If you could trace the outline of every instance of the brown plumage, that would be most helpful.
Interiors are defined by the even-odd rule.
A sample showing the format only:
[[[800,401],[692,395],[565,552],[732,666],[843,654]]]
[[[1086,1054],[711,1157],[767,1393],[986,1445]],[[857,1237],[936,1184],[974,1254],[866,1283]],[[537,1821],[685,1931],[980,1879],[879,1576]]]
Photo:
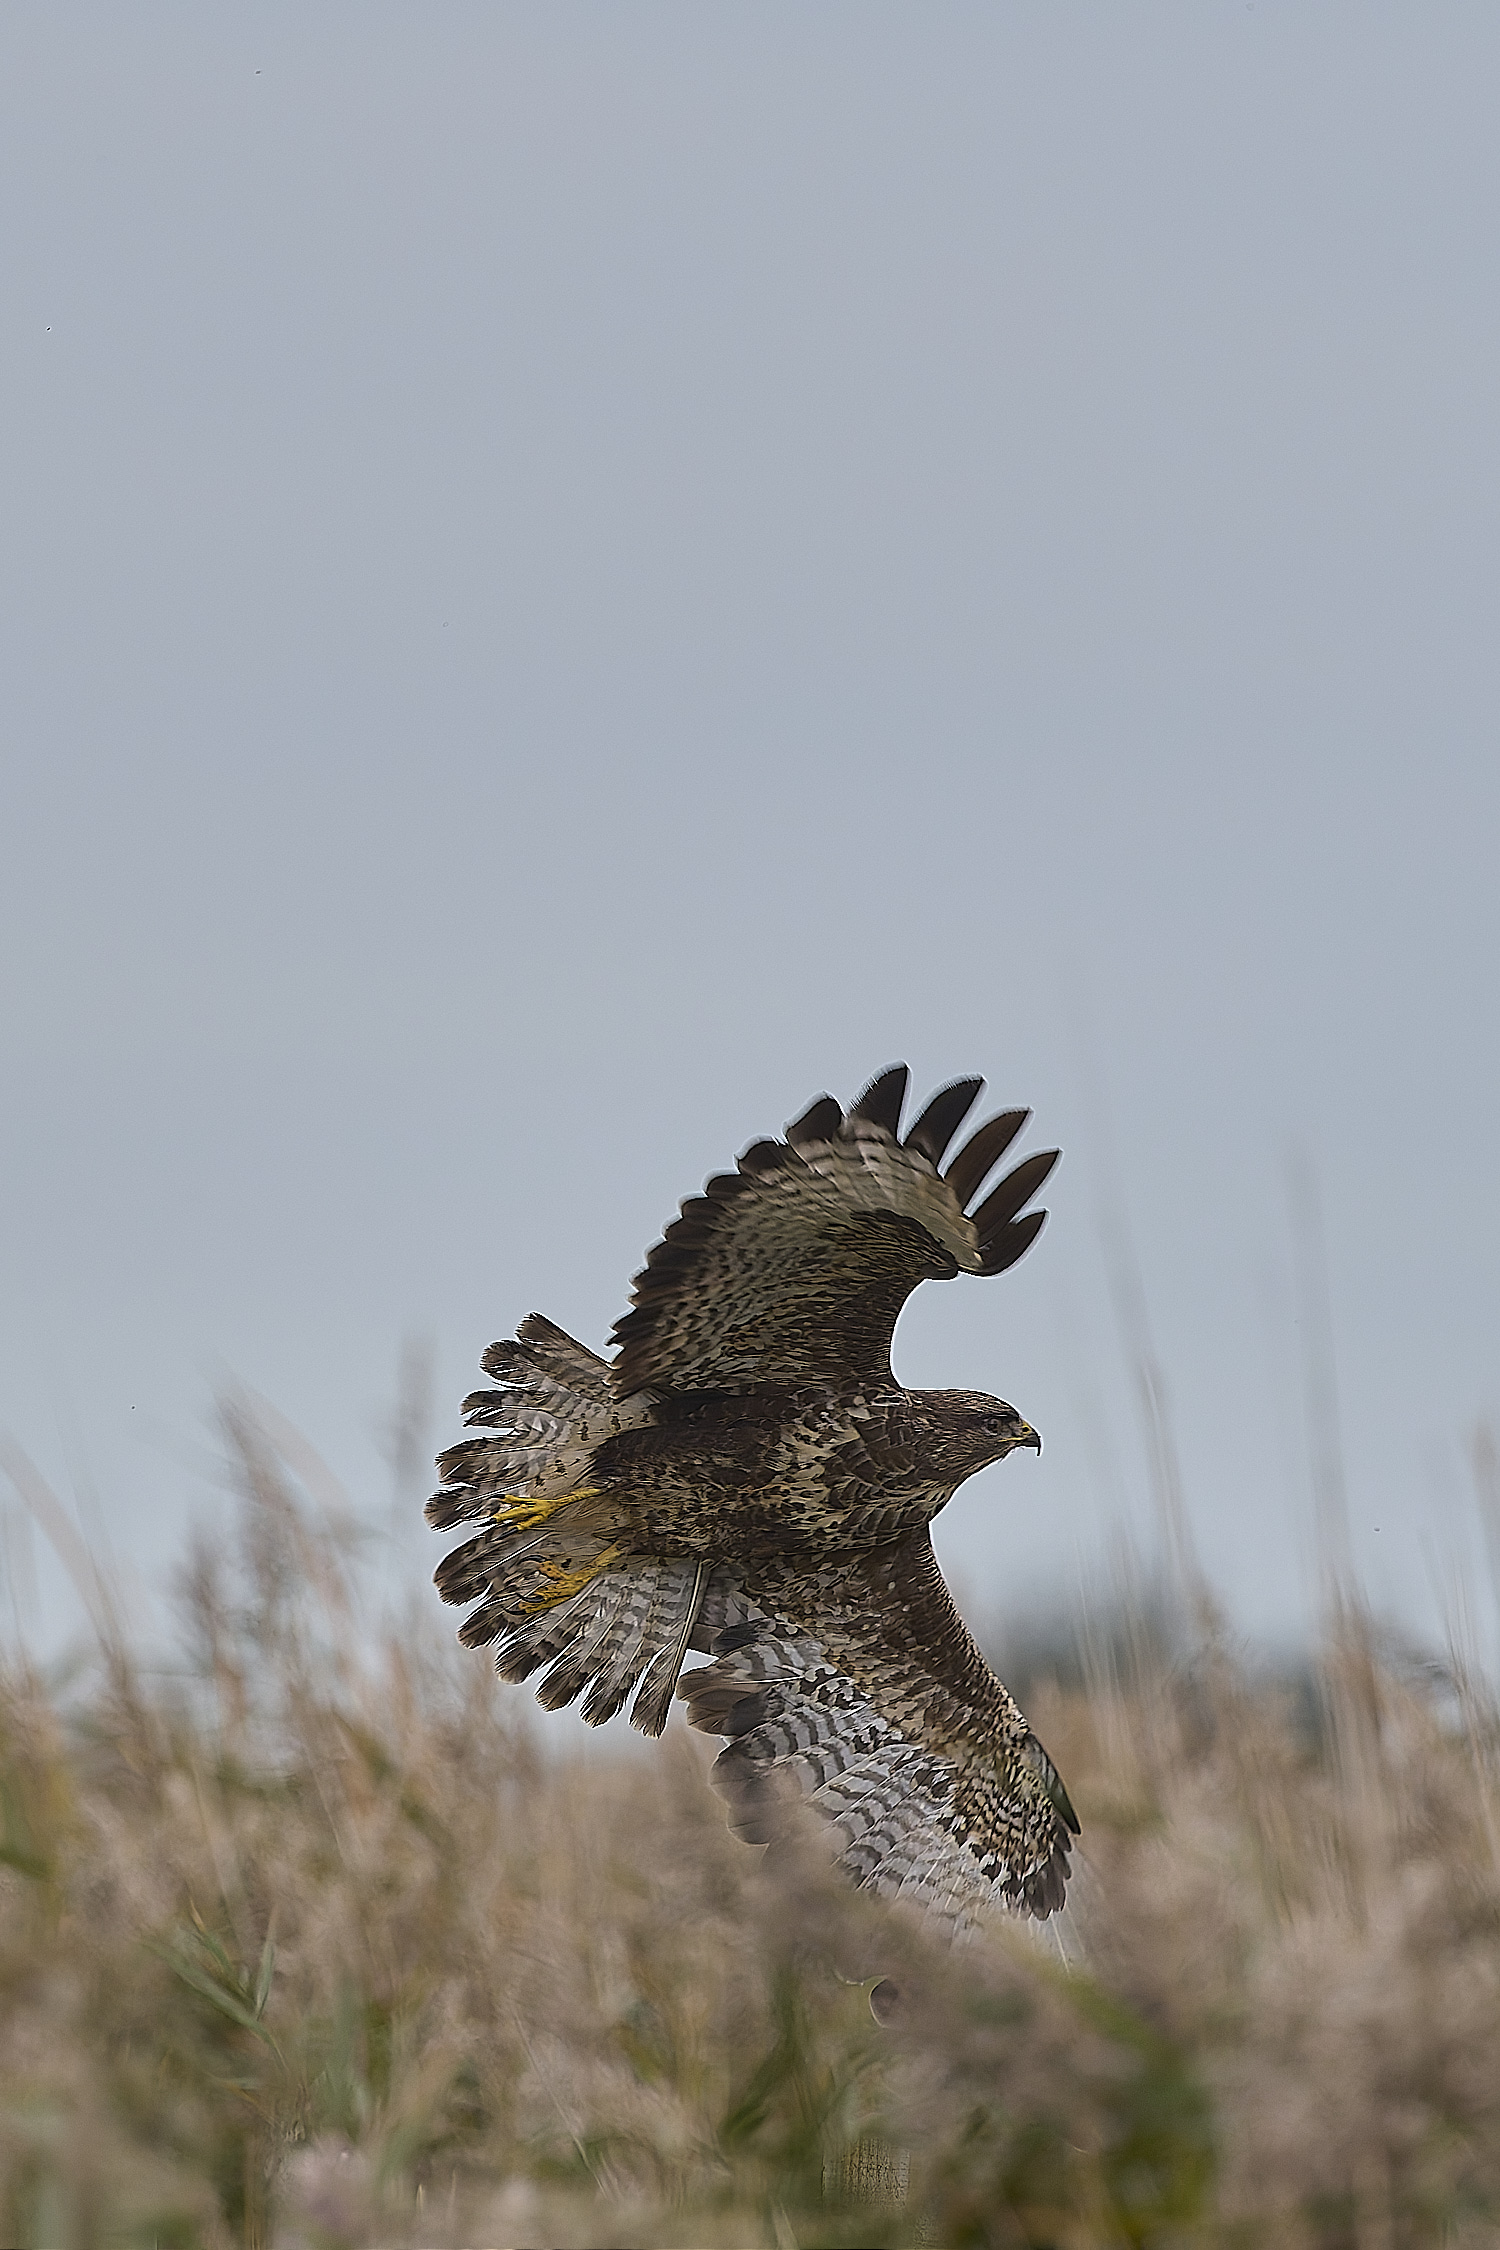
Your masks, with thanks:
[[[962,1924],[992,1901],[1043,1917],[1062,1903],[1075,1818],[1055,1769],[958,1617],[933,1555],[927,1525],[967,1475],[1038,1437],[1010,1405],[980,1393],[903,1390],[890,1370],[890,1342],[900,1307],[921,1280],[1001,1273],[1030,1247],[1046,1215],[1022,1212],[1057,1160],[1052,1150],[1018,1164],[969,1217],[965,1210],[1026,1120],[1024,1110],[991,1119],[939,1170],[983,1083],[965,1079],[939,1092],[900,1138],[908,1072],[900,1065],[876,1078],[847,1115],[823,1095],[777,1141],[761,1140],[689,1202],[648,1256],[606,1362],[536,1314],[483,1358],[498,1385],[465,1401],[465,1421],[489,1430],[440,1456],[444,1485],[426,1511],[439,1529],[478,1518],[486,1527],[447,1557],[436,1576],[445,1600],[478,1604],[460,1630],[467,1645],[495,1644],[501,1674],[519,1681],[545,1665],[539,1698],[554,1708],[578,1697],[591,1724],[613,1717],[633,1693],[632,1724],[659,1734],[676,1690],[693,1724],[727,1739],[713,1772],[740,1836],[769,1843],[810,1803],[831,1822],[840,1860],[855,1880]],[[690,1647],[713,1661],[678,1681]]]

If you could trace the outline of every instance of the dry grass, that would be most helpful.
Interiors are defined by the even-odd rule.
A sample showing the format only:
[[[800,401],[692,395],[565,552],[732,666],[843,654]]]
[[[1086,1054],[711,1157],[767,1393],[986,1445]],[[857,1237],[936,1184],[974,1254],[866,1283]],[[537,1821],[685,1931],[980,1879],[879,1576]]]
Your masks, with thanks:
[[[197,1557],[185,1588],[186,1666],[153,1676],[112,1636],[94,1690],[66,1704],[23,1666],[0,1680],[0,2242],[7,2244],[561,2244],[1318,2245],[1320,2250],[1500,2242],[1500,1833],[1495,1716],[1479,1693],[1382,1659],[1363,1617],[1347,1604],[1306,1690],[1253,1678],[1210,1631],[1186,1654],[1137,1624],[1070,1686],[1034,1679],[1031,1710],[1081,1809],[1086,1854],[1063,1942],[1014,1928],[954,1958],[809,1866],[771,1867],[727,1838],[694,1741],[564,1767],[539,1761],[521,1730],[526,1699],[444,1644],[445,1622],[371,1637],[351,1564],[248,1414],[225,1419],[244,1499],[236,1554]],[[905,2202],[856,2201],[860,2171],[879,2150],[910,2179]],[[860,1984],[883,1973],[901,1990],[893,2022],[877,2028]]]

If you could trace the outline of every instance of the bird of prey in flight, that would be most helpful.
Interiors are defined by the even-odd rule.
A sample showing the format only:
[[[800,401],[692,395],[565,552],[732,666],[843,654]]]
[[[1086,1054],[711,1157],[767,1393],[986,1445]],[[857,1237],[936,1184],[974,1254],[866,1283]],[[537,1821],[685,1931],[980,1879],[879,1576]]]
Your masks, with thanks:
[[[1002,1273],[1031,1246],[1046,1213],[1026,1210],[1058,1152],[1032,1154],[975,1201],[1029,1113],[1011,1110],[986,1121],[942,1167],[983,1081],[945,1086],[901,1134],[907,1068],[881,1073],[846,1113],[825,1094],[774,1139],[761,1139],[689,1201],[649,1254],[605,1360],[535,1313],[482,1357],[495,1385],[465,1400],[465,1422],[486,1432],[444,1452],[429,1522],[483,1526],[440,1565],[435,1581],[447,1602],[476,1605],[459,1632],[467,1646],[494,1644],[500,1674],[517,1681],[543,1669],[539,1700],[601,1724],[633,1697],[632,1724],[659,1735],[676,1691],[692,1724],[727,1742],[712,1771],[735,1833],[754,1844],[775,1841],[809,1804],[830,1823],[838,1860],[853,1881],[965,1927],[990,1903],[1044,1918],[1062,1904],[1076,1819],[1056,1769],[961,1620],[936,1563],[927,1526],[967,1476],[1040,1437],[1011,1405],[981,1392],[903,1389],[889,1364],[896,1315],[920,1281]],[[690,1649],[711,1661],[680,1677]]]

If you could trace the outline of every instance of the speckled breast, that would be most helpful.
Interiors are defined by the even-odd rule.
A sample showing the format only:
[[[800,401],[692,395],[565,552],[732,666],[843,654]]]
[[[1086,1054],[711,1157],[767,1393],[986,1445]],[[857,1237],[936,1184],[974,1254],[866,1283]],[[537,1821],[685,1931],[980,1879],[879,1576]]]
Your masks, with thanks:
[[[598,1451],[591,1478],[620,1502],[645,1551],[747,1555],[872,1546],[901,1536],[928,1521],[948,1496],[921,1472],[915,1421],[901,1398],[829,1397],[828,1393],[759,1392],[748,1396],[699,1394],[662,1401],[651,1425],[619,1434]]]

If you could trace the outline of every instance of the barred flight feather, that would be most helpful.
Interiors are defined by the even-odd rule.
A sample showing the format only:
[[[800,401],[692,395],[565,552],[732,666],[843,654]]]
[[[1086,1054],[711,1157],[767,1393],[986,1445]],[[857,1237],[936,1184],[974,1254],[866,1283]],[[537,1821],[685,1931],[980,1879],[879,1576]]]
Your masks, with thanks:
[[[620,1403],[610,1389],[608,1364],[537,1313],[521,1322],[516,1339],[490,1345],[481,1363],[501,1384],[497,1389],[472,1393],[464,1402],[464,1420],[501,1433],[461,1442],[437,1457],[445,1487],[426,1504],[427,1521],[439,1530],[492,1514],[504,1501],[560,1499],[581,1484],[594,1453],[608,1438],[647,1419],[649,1407],[642,1401]]]
[[[525,1541],[482,1535],[450,1558],[439,1580],[444,1597],[456,1601],[483,1597],[459,1636],[471,1647],[495,1643],[497,1668],[508,1679],[521,1680],[547,1666],[537,1697],[547,1708],[560,1708],[584,1695],[581,1716],[593,1726],[614,1717],[639,1684],[631,1723],[648,1735],[660,1734],[665,1723],[706,1580],[708,1568],[698,1559],[617,1556],[596,1537],[569,1535],[549,1525]],[[588,1581],[563,1600],[549,1604],[549,1572],[567,1573],[570,1566]]]
[[[914,1700],[892,1677],[895,1700],[870,1693],[840,1669],[816,1635],[749,1601],[723,1603],[713,1665],[686,1675],[678,1687],[692,1726],[730,1738],[713,1769],[714,1784],[730,1804],[737,1833],[768,1842],[785,1833],[794,1802],[806,1803],[839,1830],[841,1864],[857,1884],[934,1907],[943,1896],[978,1899],[990,1893],[1026,1913],[1045,1914],[1062,1902],[1073,1813],[1053,1767],[1017,1713],[1010,1745],[996,1727],[985,1758],[958,1739],[946,1755],[893,1719],[891,1710]],[[727,1726],[743,1711],[748,1724]]]
[[[906,1145],[917,1149],[928,1158],[935,1167],[940,1167],[947,1149],[983,1088],[983,1079],[971,1078],[954,1082],[934,1095],[906,1136]]]
[[[999,1203],[990,1198],[989,1240],[963,1207],[1030,1113],[1013,1111],[980,1127],[943,1177],[926,1142],[941,1130],[951,1137],[983,1081],[965,1081],[934,1098],[903,1145],[896,1137],[908,1073],[900,1066],[877,1077],[847,1116],[825,1096],[789,1128],[786,1143],[752,1142],[735,1173],[710,1177],[701,1196],[687,1199],[634,1281],[631,1310],[615,1325],[611,1383],[621,1398],[641,1388],[680,1393],[698,1390],[741,1391],[780,1382],[855,1376],[874,1385],[890,1385],[889,1340],[900,1305],[922,1279],[983,1272],[1005,1246],[999,1239]],[[1051,1151],[1017,1168],[1013,1217],[1056,1159]],[[857,1219],[876,1216],[908,1224],[900,1236],[862,1234]]]

